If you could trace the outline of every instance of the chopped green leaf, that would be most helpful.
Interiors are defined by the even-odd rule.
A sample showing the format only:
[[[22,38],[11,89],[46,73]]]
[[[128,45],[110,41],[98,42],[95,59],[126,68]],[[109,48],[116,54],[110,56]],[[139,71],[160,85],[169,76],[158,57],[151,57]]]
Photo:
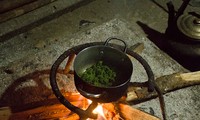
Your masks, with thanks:
[[[115,81],[116,75],[116,73],[110,68],[106,65],[103,64],[103,61],[100,61],[90,67],[86,69],[86,70],[81,76],[82,79],[88,83],[99,87],[105,87],[112,86]]]

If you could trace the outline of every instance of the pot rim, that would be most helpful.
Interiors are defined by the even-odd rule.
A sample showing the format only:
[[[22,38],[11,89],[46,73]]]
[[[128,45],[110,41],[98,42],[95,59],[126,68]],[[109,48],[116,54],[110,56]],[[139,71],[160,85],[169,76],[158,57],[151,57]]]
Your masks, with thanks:
[[[83,82],[87,85],[93,87],[99,88],[100,89],[105,88],[109,89],[110,88],[117,88],[121,87],[125,85],[129,82],[130,82],[133,70],[133,65],[131,60],[126,54],[126,52],[124,52],[112,46],[104,45],[96,45],[88,47],[87,47],[83,49],[77,54],[75,59],[74,62],[74,71],[75,73],[82,81]],[[129,75],[129,79],[128,79],[122,83],[117,85],[109,86],[103,86],[99,87],[101,86],[96,86],[87,82],[83,80],[82,79],[78,73],[77,72],[77,67],[75,67],[76,65],[76,63],[78,55],[82,54],[84,52],[89,49],[95,48],[99,48],[97,47],[101,48],[99,47],[112,49],[114,50],[120,54],[126,57],[129,62],[130,62],[131,67],[130,71],[131,69],[131,74]]]

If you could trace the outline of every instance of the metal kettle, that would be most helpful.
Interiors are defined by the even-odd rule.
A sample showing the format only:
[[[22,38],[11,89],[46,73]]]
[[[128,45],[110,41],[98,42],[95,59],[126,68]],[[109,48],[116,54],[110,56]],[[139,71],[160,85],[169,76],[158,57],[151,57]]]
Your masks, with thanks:
[[[175,12],[172,2],[168,2],[167,4],[168,10],[168,26],[165,32],[165,34],[167,38],[166,45],[166,49],[169,49],[170,53],[174,55],[171,56],[175,56],[178,60],[183,61],[184,64],[187,64],[186,67],[189,66],[193,68],[195,69],[193,70],[199,70],[200,68],[200,62],[199,64],[200,58],[200,15],[196,14],[198,13],[192,12],[184,13],[184,11],[189,3],[190,3],[190,0],[184,0],[181,6],[178,10],[179,11]]]
[[[184,1],[181,6],[178,10],[179,11],[175,12],[174,7],[172,3],[173,2],[168,2],[167,4],[169,12],[168,23],[168,27],[166,31],[166,34],[170,36],[172,35],[176,35],[172,37],[174,37],[179,36],[177,37],[181,37],[182,40],[190,40],[200,42],[200,15],[194,12],[184,13],[184,11],[189,3],[191,1],[189,0],[184,0]]]

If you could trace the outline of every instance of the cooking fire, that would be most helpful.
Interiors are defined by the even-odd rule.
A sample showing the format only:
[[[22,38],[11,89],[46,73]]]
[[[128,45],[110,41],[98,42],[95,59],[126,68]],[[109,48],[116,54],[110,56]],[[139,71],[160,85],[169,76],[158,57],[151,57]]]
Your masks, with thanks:
[[[50,76],[50,83],[53,91],[55,95],[62,104],[73,112],[79,115],[80,118],[83,119],[89,118],[96,119],[122,119],[119,114],[124,113],[118,105],[117,109],[111,109],[117,106],[112,107],[112,103],[120,100],[125,94],[128,88],[133,68],[132,63],[130,59],[126,54],[128,54],[136,59],[142,64],[145,69],[148,76],[148,82],[144,83],[147,87],[149,92],[153,92],[154,90],[158,93],[161,103],[162,111],[163,115],[163,119],[165,119],[165,110],[164,99],[161,91],[157,85],[155,84],[153,72],[147,62],[139,55],[131,50],[127,49],[127,44],[122,40],[118,38],[111,38],[113,37],[107,39],[104,43],[94,43],[81,45],[68,50],[61,55],[52,66]],[[92,100],[91,104],[84,110],[77,107],[72,104],[64,97],[59,89],[58,85],[56,81],[56,73],[59,66],[69,55],[68,61],[65,68],[65,73],[68,73],[70,71],[72,63],[74,63],[74,83],[77,90],[84,97]],[[118,46],[119,49],[111,46],[110,41],[117,41],[122,42],[124,46]],[[115,81],[108,84],[107,84],[110,80]],[[130,115],[132,116],[127,119],[130,119],[134,116]],[[119,108],[120,113],[117,112]],[[129,112],[125,113],[129,115]],[[105,107],[108,105],[110,107]]]
[[[100,45],[101,47],[105,47],[104,43],[100,42],[98,43],[91,43],[77,46],[70,49],[66,51],[59,57],[50,70],[37,71],[35,72],[19,78],[17,82],[21,80],[21,84],[17,83],[21,88],[16,86],[16,85],[7,90],[10,96],[3,96],[5,97],[14,98],[3,102],[11,104],[12,110],[8,107],[3,108],[0,110],[5,112],[2,116],[9,117],[9,120],[29,120],[48,119],[71,120],[85,119],[88,120],[157,120],[161,119],[140,110],[136,109],[132,107],[132,103],[146,100],[158,97],[160,101],[160,105],[163,117],[163,119],[166,119],[165,103],[164,102],[163,94],[174,90],[193,85],[200,84],[199,76],[200,72],[183,73],[179,73],[161,77],[155,80],[151,69],[148,64],[145,60],[132,50],[122,46],[111,44],[106,43],[106,49],[114,47],[126,52],[119,52],[129,57],[135,57],[144,67],[149,78],[147,82],[141,83],[134,83],[129,81],[129,73],[122,73],[128,76],[125,77],[127,81],[122,82],[125,87],[121,88],[121,82],[119,86],[120,87],[119,91],[115,91],[115,87],[107,88],[108,87],[103,88],[103,93],[101,87],[88,86],[88,84],[81,82],[79,77],[76,73],[79,69],[72,70],[72,63],[80,63],[73,60],[77,58],[79,52],[86,48],[93,46]],[[39,87],[32,89],[28,92],[23,90],[23,84],[27,84],[28,80],[36,81]],[[64,69],[58,66],[68,57],[68,60]],[[14,99],[18,100],[23,99],[20,97],[25,97],[21,104],[14,101]],[[120,90],[124,90],[124,92],[120,94]],[[110,91],[111,88],[111,94],[105,93]],[[105,52],[100,51],[100,55]],[[48,89],[43,86],[49,86]],[[52,88],[53,92],[48,90]],[[50,84],[49,81],[49,74],[50,76]],[[17,92],[12,92],[17,89]],[[39,99],[34,99],[39,96]],[[123,61],[127,59],[126,56]],[[84,69],[84,66],[80,67]],[[76,76],[78,78],[76,81]],[[91,89],[86,89],[89,87]],[[122,67],[119,69],[123,69]],[[105,89],[109,91],[105,91]],[[107,39],[110,40],[111,38]]]

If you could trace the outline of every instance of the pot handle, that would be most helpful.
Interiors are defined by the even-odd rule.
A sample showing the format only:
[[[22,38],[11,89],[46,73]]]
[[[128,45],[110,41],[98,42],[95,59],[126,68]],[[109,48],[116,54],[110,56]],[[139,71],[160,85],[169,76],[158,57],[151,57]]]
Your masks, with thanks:
[[[113,37],[108,38],[105,42],[104,44],[106,47],[111,40],[116,40],[121,41],[124,45],[124,47],[123,52],[126,53],[127,47],[127,46],[126,42],[121,39]]]

